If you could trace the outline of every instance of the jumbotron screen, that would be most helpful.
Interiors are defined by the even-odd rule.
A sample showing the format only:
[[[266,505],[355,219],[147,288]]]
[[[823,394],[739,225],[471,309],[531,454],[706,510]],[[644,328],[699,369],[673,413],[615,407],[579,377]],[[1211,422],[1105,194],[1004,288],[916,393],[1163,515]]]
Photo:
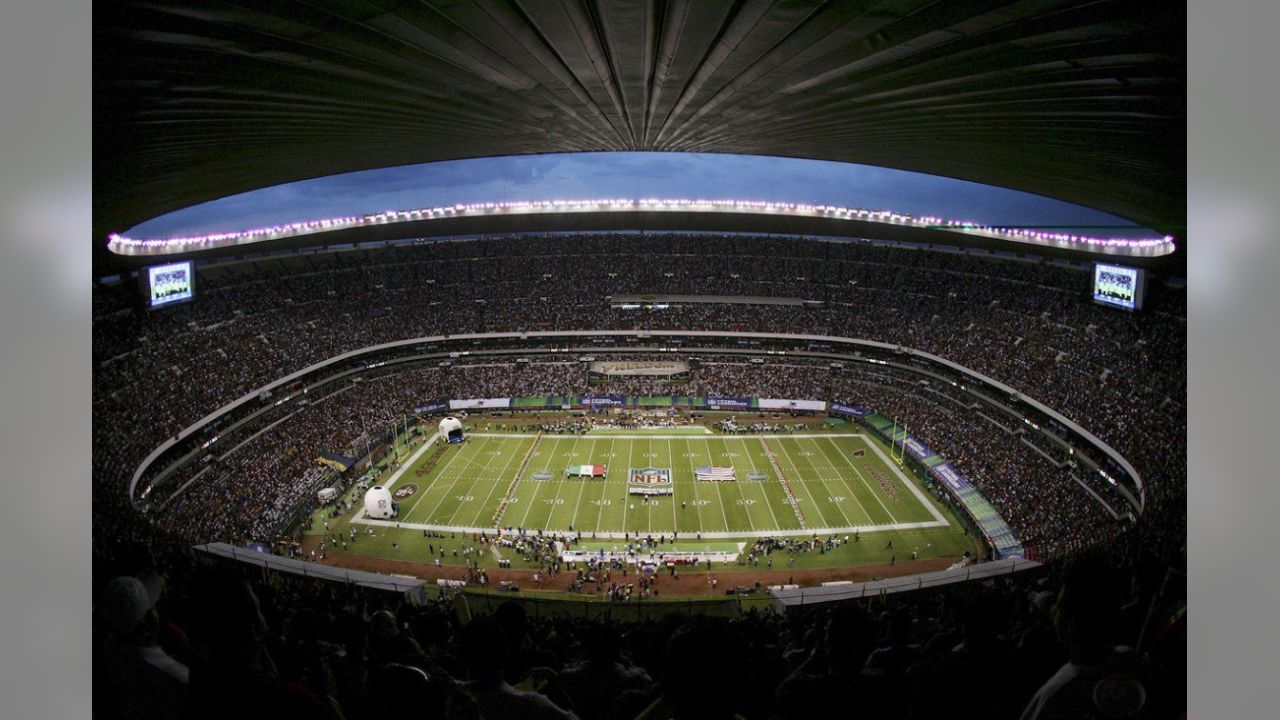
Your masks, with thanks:
[[[154,308],[193,299],[194,295],[194,275],[191,261],[182,262],[146,268],[147,291],[149,300],[149,307]]]
[[[1094,301],[1100,303],[1129,310],[1136,310],[1142,308],[1144,271],[1137,268],[1097,263],[1095,266],[1093,296]]]

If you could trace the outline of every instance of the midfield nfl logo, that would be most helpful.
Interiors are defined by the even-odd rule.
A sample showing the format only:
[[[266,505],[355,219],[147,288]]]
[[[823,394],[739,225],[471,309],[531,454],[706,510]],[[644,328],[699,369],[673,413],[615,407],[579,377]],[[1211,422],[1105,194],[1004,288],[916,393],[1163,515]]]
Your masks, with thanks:
[[[636,494],[646,496],[673,495],[673,487],[670,468],[658,468],[648,467],[638,469],[634,468],[630,469],[629,476],[628,490],[629,494]]]
[[[669,485],[671,482],[671,473],[669,468],[660,468],[647,467],[649,468],[631,469],[629,481],[631,484],[644,485]]]

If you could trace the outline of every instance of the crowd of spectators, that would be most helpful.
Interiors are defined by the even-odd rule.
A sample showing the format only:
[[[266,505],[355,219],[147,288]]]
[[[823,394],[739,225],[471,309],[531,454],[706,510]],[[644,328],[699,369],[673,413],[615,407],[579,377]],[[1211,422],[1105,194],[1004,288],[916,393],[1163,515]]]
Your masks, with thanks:
[[[1185,613],[1186,313],[1184,292],[1154,284],[1146,313],[1125,314],[1087,302],[1088,272],[1048,264],[814,240],[689,235],[612,235],[485,240],[259,260],[203,270],[197,302],[152,314],[135,309],[128,290],[99,287],[94,294],[94,558],[96,717],[383,717],[406,713],[443,717],[801,717],[854,711],[865,717],[925,717],[958,711],[995,717],[1177,717],[1185,699]],[[606,393],[759,396],[842,400],[910,420],[911,431],[953,462],[1041,556],[1076,559],[1009,578],[781,616],[753,612],[733,621],[669,617],[626,625],[561,617],[530,618],[517,603],[464,625],[448,599],[413,606],[398,595],[223,566],[193,557],[189,540],[260,540],[315,480],[315,456],[322,450],[357,453],[372,434],[427,398]],[[644,380],[592,385],[582,365],[568,362],[420,369],[342,386],[216,447],[213,460],[182,470],[183,494],[141,518],[124,498],[130,476],[151,449],[219,407],[271,381],[343,352],[409,336],[541,330],[648,329],[790,332],[856,337],[923,349],[994,377],[1079,423],[1124,454],[1145,479],[1147,506],[1137,523],[1117,522],[1088,491],[1119,508],[1113,493],[1070,464],[1059,446],[1010,427],[1008,419],[970,412],[943,388],[913,386],[887,375],[836,372],[803,363],[706,363],[686,382]],[[615,309],[608,298],[627,293],[797,297],[822,305],[689,304],[653,311]],[[546,553],[529,537],[530,558]]]
[[[797,239],[619,235],[597,237],[497,239],[371,251],[355,264],[321,254],[307,257],[304,267],[275,260],[203,271],[200,302],[161,313],[138,313],[104,287],[95,294],[95,469],[103,497],[120,502],[131,471],[153,446],[226,402],[299,368],[349,349],[412,336],[493,330],[646,328],[791,331],[867,338],[922,348],[984,372],[1062,412],[1123,452],[1148,481],[1151,497],[1180,497],[1185,474],[1185,311],[1181,293],[1156,287],[1149,312],[1130,316],[1086,301],[1087,273],[1045,264]],[[359,444],[360,437],[426,397],[549,394],[678,394],[815,398],[844,397],[871,406],[861,392],[841,392],[832,375],[813,368],[780,373],[733,363],[706,363],[686,381],[613,378],[604,386],[588,383],[582,363],[541,363],[533,369],[494,364],[422,370],[416,380],[384,380],[325,401],[334,409],[288,421],[247,443],[235,456],[257,459],[220,468],[216,462],[184,493],[208,502],[175,503],[157,518],[168,527],[243,540],[267,528],[303,491],[301,470],[319,450]],[[1062,483],[1038,483],[1036,476],[1059,470],[1052,462],[1013,462],[1028,451],[987,432],[962,433],[954,415],[944,415],[925,436],[982,484],[987,473],[973,467],[984,452],[1014,480],[986,483],[999,509],[1030,520],[1032,492],[1056,499],[1085,497]],[[780,296],[822,300],[820,307],[707,303],[647,312],[616,309],[605,298],[628,291]],[[253,513],[233,512],[223,498],[229,485],[253,489],[238,497]],[[1041,502],[1034,514],[1050,524],[1055,505]],[[1061,449],[1046,443],[1039,448],[1058,463]]]
[[[828,716],[899,719],[953,715],[1016,718],[1176,718],[1185,708],[1186,578],[1149,559],[1134,542],[1111,550],[1105,562],[1091,556],[1006,577],[777,614],[755,608],[730,619],[690,615],[680,603],[632,622],[535,611],[516,601],[458,609],[449,594],[431,589],[426,599],[272,572],[209,558],[154,552],[119,557],[95,595],[95,718],[204,717],[378,718],[408,716],[450,718],[798,718]],[[639,578],[614,579],[614,588],[640,587]]]
[[[531,393],[549,393],[552,386],[570,394],[617,390],[611,386],[590,385],[586,365],[534,362],[418,368],[341,386],[294,409],[283,407],[280,419],[240,441],[236,435],[224,442],[233,449],[208,461],[192,463],[167,486],[183,493],[154,514],[157,527],[197,540],[271,541],[289,512],[315,492],[316,458],[323,449],[359,455],[372,428],[399,421],[418,398],[432,396],[442,386],[481,396],[494,387],[518,386]],[[1024,441],[1029,434],[971,410],[949,385],[923,393],[914,376],[856,368],[835,374],[822,362],[791,359],[784,363],[708,362],[695,375],[708,371],[721,395],[752,389],[763,394],[831,398],[868,407],[904,421],[912,433],[939,452],[967,475],[1039,557],[1058,557],[1112,538],[1127,526],[1094,497],[1101,497],[1113,510],[1125,508],[1124,500],[1104,483],[1094,483],[1094,495],[1085,490],[1087,472]],[[597,427],[663,427],[689,424],[690,415],[651,417],[641,414],[594,414],[590,417],[547,420],[502,414],[495,417],[476,416],[471,422],[484,429],[580,434]],[[780,432],[794,426],[772,418],[735,415],[716,423],[724,432]],[[1043,439],[1038,441],[1060,456],[1060,448]]]

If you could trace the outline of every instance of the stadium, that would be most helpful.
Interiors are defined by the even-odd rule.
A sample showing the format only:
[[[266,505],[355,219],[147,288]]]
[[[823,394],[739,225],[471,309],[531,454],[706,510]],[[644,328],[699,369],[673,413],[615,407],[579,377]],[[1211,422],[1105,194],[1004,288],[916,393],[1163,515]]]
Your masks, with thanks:
[[[119,2],[96,18],[95,151],[93,338],[94,712],[102,717],[500,717],[811,717],[832,711],[867,717],[1178,717],[1185,709],[1187,330],[1185,224],[1185,20],[1176,8],[1120,3],[689,3],[685,2],[242,5]],[[422,164],[441,178],[430,202],[364,208],[289,185],[290,214],[267,217],[242,194],[330,177],[351,197],[380,170],[406,177]],[[797,180],[787,164],[818,161],[909,171],[956,183],[872,206]],[[1115,225],[1005,221],[1002,196],[970,194],[973,182],[1116,219]],[[690,163],[757,163],[775,175],[762,196],[731,183],[697,188],[668,169],[692,152]],[[626,179],[528,185],[521,162],[559,160],[616,164]],[[507,161],[503,190],[458,201],[461,185]],[[202,224],[148,225],[204,207]],[[965,693],[986,678],[999,693]]]

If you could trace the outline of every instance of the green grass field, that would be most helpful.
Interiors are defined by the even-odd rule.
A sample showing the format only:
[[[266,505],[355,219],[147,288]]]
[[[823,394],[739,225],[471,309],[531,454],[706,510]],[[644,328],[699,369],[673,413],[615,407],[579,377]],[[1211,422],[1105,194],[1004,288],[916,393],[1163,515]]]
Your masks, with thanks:
[[[634,433],[596,436],[473,434],[466,444],[448,446],[430,469],[424,466],[435,450],[421,451],[388,482],[392,491],[400,490],[400,526],[406,528],[477,530],[508,527],[602,535],[671,534],[714,538],[888,529],[906,530],[948,526],[948,520],[888,458],[884,450],[861,435],[705,436]],[[630,468],[670,468],[675,494],[644,500],[627,492]],[[735,482],[699,482],[693,469],[701,464],[735,468]],[[580,464],[608,465],[605,478],[565,477],[565,467]],[[764,480],[747,479],[752,472],[764,476]]]
[[[379,479],[400,496],[400,517],[395,521],[369,520],[361,511],[328,521],[331,532],[343,533],[350,524],[359,530],[360,538],[342,553],[426,563],[496,565],[505,558],[515,568],[536,568],[513,552],[493,545],[483,553],[466,554],[478,532],[492,534],[497,526],[566,533],[571,523],[586,548],[612,548],[614,539],[650,534],[702,539],[715,551],[760,536],[844,536],[858,527],[864,538],[824,553],[798,553],[777,561],[798,569],[878,564],[908,557],[914,549],[922,557],[956,557],[977,547],[952,515],[890,460],[887,447],[859,433],[726,436],[624,432],[581,436],[473,433],[464,445],[419,445],[401,466]],[[674,494],[645,501],[627,492],[630,468],[670,468]],[[697,482],[694,468],[704,465],[735,468],[735,482]],[[566,465],[608,465],[604,478],[566,478]],[[717,571],[752,570],[748,567],[716,563]],[[308,534],[323,536],[321,512]]]

